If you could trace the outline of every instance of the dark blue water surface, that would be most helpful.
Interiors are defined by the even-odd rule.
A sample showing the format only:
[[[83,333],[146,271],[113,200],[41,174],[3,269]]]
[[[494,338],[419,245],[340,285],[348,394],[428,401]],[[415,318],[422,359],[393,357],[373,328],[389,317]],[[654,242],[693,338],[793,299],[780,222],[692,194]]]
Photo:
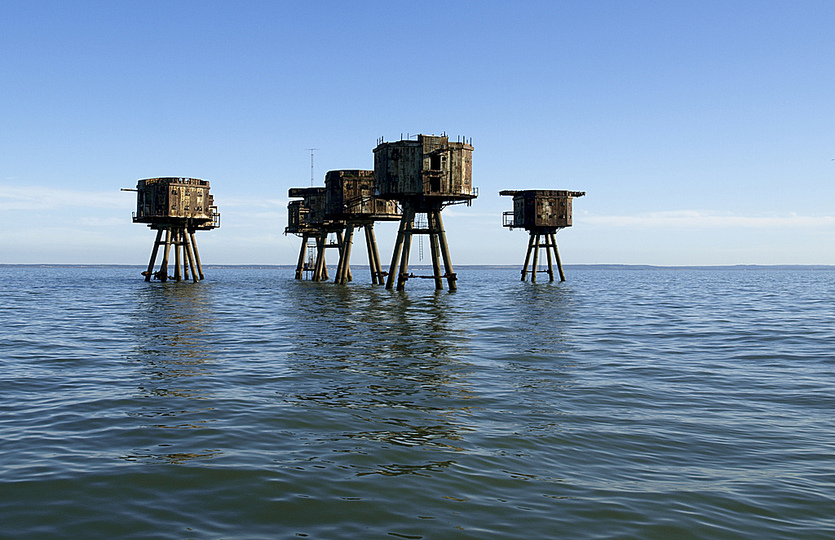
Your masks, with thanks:
[[[345,286],[294,281],[292,268],[209,267],[204,283],[145,283],[133,267],[0,267],[0,536],[11,538],[734,538],[834,538],[835,529],[835,268],[755,268],[693,269],[568,267],[567,283],[521,283],[517,268],[459,268],[459,292],[434,292],[431,280],[410,280],[404,293],[370,285],[363,268],[354,269],[355,282]]]

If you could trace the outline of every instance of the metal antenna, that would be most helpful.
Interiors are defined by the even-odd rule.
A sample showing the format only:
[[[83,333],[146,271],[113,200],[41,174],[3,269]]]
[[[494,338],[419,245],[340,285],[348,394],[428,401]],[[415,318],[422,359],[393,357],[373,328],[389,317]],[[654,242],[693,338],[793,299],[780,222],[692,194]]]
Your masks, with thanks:
[[[310,153],[311,159],[311,172],[310,185],[313,186],[314,184],[314,151],[319,149],[317,148],[309,148]]]

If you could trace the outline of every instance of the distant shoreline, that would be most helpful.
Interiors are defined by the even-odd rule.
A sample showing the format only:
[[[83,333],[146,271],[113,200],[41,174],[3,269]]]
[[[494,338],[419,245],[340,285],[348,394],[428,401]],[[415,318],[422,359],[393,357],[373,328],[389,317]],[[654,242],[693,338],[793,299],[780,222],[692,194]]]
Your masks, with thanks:
[[[803,270],[826,269],[835,269],[835,265],[821,265],[811,264],[807,265],[763,264],[709,265],[684,265],[680,266],[668,265],[628,264],[607,264],[567,264],[563,265],[566,269],[613,270],[765,270],[772,269],[776,270],[791,269]],[[126,264],[92,263],[88,264],[80,263],[71,264],[59,263],[0,263],[0,268],[119,268],[146,268],[144,264]],[[295,264],[207,264],[204,268],[240,268],[263,269],[295,269]],[[456,269],[517,269],[521,266],[517,264],[500,265],[492,264],[475,265],[462,264],[456,265]],[[430,265],[416,264],[410,264],[411,268],[430,268]],[[351,265],[357,268],[364,268],[368,265]]]

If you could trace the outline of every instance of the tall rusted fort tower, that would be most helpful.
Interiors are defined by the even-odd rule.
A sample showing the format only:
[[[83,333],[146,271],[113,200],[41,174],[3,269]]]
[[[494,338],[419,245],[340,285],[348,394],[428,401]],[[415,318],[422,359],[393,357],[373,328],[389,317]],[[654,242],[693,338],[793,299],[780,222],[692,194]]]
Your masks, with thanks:
[[[210,230],[220,226],[220,215],[209,192],[209,182],[192,178],[165,177],[139,180],[137,186],[137,209],[133,216],[133,223],[147,223],[151,229],[158,230],[147,270],[143,274],[148,282],[153,276],[163,282],[169,280],[168,269],[170,249],[174,246],[175,262],[173,280],[189,279],[189,268],[194,282],[204,279],[201,263],[194,236],[196,230]],[[163,258],[158,272],[153,271],[160,245],[164,247]]]
[[[396,142],[384,142],[380,140],[374,151],[374,174],[378,197],[399,201],[403,212],[386,283],[386,289],[392,289],[397,279],[397,290],[404,290],[406,281],[411,277],[429,277],[412,275],[407,271],[413,234],[425,234],[429,236],[435,288],[439,290],[443,288],[443,278],[447,278],[449,291],[456,291],[456,275],[453,268],[440,211],[449,204],[470,203],[477,195],[477,191],[472,186],[472,158],[473,146],[466,142],[449,142],[447,136],[418,135],[416,140],[403,140]],[[426,214],[426,224],[422,227],[415,227],[416,214]],[[440,257],[443,257],[444,273],[441,273]]]
[[[560,229],[571,226],[573,219],[572,198],[584,196],[585,192],[558,190],[503,190],[500,195],[513,197],[513,211],[503,213],[503,227],[523,228],[531,233],[524,264],[521,273],[521,280],[525,282],[532,253],[533,259],[531,266],[531,281],[535,283],[540,248],[545,246],[548,266],[547,271],[550,281],[554,281],[552,252],[557,265],[561,281],[566,281],[556,243],[556,232]]]

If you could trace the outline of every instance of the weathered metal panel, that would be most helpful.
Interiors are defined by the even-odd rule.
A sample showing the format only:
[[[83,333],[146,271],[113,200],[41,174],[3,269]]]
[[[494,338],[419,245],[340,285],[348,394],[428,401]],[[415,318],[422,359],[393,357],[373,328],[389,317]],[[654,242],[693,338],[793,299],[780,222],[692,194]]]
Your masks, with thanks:
[[[505,226],[520,227],[527,229],[555,229],[573,226],[573,198],[582,196],[586,193],[561,190],[506,190],[500,192],[500,195],[513,196],[514,207],[512,224],[505,223]]]
[[[189,224],[203,228],[213,228],[218,218],[217,210],[214,204],[213,198],[209,193],[209,182],[192,178],[163,177],[139,180],[137,186],[137,209],[134,218],[134,222],[151,223],[160,223],[173,220],[177,221],[186,220]]]
[[[396,219],[400,217],[395,201],[383,199],[375,197],[375,178],[374,171],[366,170],[339,170],[327,172],[325,180],[326,186],[326,213],[328,217],[335,219],[363,218],[370,219]]]
[[[301,197],[303,201],[291,201],[288,205],[288,214],[292,211],[297,211],[299,220],[297,225],[301,228],[308,227],[318,227],[323,225],[327,222],[326,213],[326,188],[322,187],[311,187],[307,188],[290,188],[288,192],[289,197],[297,198]],[[289,232],[302,232],[301,230],[295,231],[286,230]],[[299,203],[298,209],[294,203]]]
[[[399,199],[421,196],[427,196],[450,199],[473,198],[472,179],[472,146],[465,143],[450,143],[447,136],[436,136],[418,135],[417,140],[403,140],[391,143],[382,143],[374,150],[375,160],[375,180],[379,197]]]
[[[288,225],[285,232],[290,233],[302,233],[307,225],[309,210],[304,205],[302,200],[295,200],[288,203]]]

